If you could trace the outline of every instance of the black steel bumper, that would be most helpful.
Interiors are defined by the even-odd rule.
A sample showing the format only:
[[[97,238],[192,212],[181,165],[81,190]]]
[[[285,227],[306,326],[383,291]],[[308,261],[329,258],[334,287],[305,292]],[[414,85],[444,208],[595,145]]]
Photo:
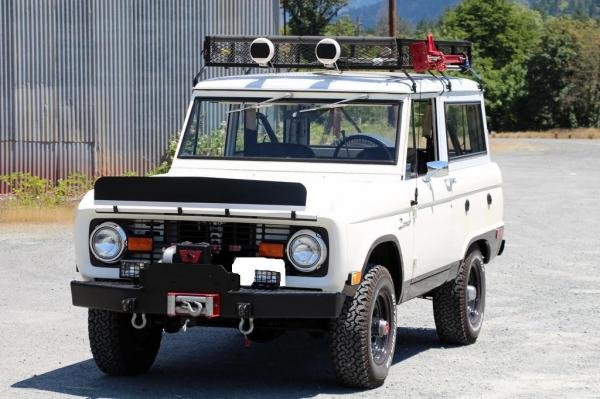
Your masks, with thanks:
[[[71,288],[73,305],[84,307],[117,311],[167,315],[167,293],[220,294],[220,318],[239,318],[240,304],[250,304],[248,317],[278,319],[317,318],[338,318],[346,296],[344,293],[332,293],[310,290],[281,288],[270,290],[263,290],[240,287],[239,275],[227,272],[221,265],[188,265],[155,263],[140,271],[139,283],[120,281],[95,281],[91,282],[71,281]]]

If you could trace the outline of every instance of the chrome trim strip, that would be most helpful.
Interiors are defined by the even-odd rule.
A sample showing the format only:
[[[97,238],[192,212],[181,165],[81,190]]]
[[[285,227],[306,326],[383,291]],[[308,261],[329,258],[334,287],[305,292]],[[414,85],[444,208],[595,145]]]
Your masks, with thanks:
[[[439,205],[450,202],[456,199],[462,198],[467,196],[494,189],[502,187],[502,184],[498,184],[479,189],[456,195],[440,200],[435,201],[423,204],[417,204],[418,209],[423,209]]]

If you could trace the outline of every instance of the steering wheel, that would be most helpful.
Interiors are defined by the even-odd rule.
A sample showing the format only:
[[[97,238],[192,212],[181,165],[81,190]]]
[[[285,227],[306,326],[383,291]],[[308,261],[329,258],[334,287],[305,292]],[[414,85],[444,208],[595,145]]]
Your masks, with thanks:
[[[278,140],[268,120],[268,119],[263,113],[257,112],[256,115],[257,119],[263,126],[269,138],[271,143],[278,143]]]
[[[392,155],[384,142],[374,137],[368,135],[360,134],[355,135],[347,136],[339,142],[335,149],[333,154],[333,158],[338,158],[339,153],[342,147],[347,147],[349,142],[356,141],[369,142],[376,145],[377,147],[382,149],[385,153],[389,161],[393,159]]]

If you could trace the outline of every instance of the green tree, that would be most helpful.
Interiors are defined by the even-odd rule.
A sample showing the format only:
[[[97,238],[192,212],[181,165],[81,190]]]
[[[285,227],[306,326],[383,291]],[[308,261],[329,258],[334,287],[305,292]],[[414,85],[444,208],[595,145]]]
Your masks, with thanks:
[[[544,13],[545,14],[553,16],[560,16],[571,15],[580,19],[586,19],[587,17],[600,18],[600,1],[596,0],[528,0],[531,7]]]
[[[474,42],[474,65],[484,78],[486,91],[486,103],[491,129],[511,130],[519,128],[521,124],[517,117],[517,109],[526,91],[527,60],[539,43],[543,25],[541,14],[511,0],[466,0],[455,8],[450,10],[442,17],[439,30],[443,38],[468,40]]]
[[[336,21],[330,24],[325,28],[324,33],[327,36],[355,36],[358,32],[358,28],[349,15],[344,15]]]
[[[322,35],[326,27],[343,7],[347,6],[347,0],[282,0],[281,4],[289,15],[288,25],[290,34],[295,35]]]
[[[542,128],[561,127],[565,128],[586,127],[600,127],[600,23],[590,19],[584,21],[566,18],[550,19],[546,24],[542,40],[537,52],[529,59],[527,76],[528,94],[522,108],[523,112],[522,119],[529,122],[529,128]]]

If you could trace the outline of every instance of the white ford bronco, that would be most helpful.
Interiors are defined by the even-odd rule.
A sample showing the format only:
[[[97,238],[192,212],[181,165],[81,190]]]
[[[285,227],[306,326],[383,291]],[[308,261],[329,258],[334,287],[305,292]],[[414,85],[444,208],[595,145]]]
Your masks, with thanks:
[[[237,327],[248,341],[266,341],[291,328],[328,334],[336,378],[344,385],[370,389],[384,383],[394,354],[397,330],[396,305],[414,298],[431,298],[438,337],[444,344],[474,344],[480,332],[484,315],[486,286],[484,265],[502,252],[504,245],[502,175],[490,158],[483,93],[478,81],[444,75],[446,69],[470,70],[470,43],[382,38],[347,38],[285,37],[259,38],[212,36],[203,43],[206,66],[266,68],[264,74],[196,80],[176,155],[167,174],[155,177],[102,177],[81,201],[76,218],[76,263],[83,280],[71,282],[73,305],[89,308],[88,326],[92,354],[100,370],[112,376],[147,372],[157,355],[163,332],[173,333],[195,326]],[[279,68],[311,70],[293,73],[279,73]]]

